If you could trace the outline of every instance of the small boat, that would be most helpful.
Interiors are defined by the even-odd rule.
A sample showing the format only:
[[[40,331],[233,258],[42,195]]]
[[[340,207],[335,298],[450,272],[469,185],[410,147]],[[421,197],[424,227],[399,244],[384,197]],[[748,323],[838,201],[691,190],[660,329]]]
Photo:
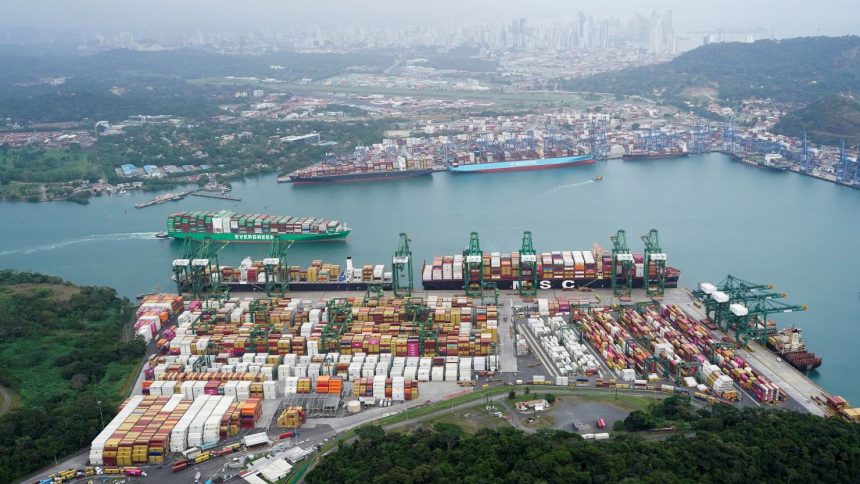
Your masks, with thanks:
[[[594,182],[599,182],[603,180],[603,177],[601,176],[599,176],[593,179]]]
[[[158,232],[154,235],[154,237],[160,239],[167,239],[169,238],[167,233],[162,231]]]

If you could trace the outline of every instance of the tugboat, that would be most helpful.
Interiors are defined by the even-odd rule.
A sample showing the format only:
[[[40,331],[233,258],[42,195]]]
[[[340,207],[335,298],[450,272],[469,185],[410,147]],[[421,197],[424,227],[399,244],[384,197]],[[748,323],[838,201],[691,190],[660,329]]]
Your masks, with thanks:
[[[158,239],[167,239],[169,238],[167,233],[163,231],[162,231],[155,233],[154,237]]]
[[[599,176],[593,179],[594,182],[599,182],[603,180],[604,178],[601,176]]]

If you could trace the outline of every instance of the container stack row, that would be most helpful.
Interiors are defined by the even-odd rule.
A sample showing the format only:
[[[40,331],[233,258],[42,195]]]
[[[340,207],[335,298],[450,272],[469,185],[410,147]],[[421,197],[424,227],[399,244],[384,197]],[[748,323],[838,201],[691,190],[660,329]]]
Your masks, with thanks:
[[[562,317],[555,316],[547,319],[537,318],[529,318],[527,322],[529,329],[552,360],[559,374],[566,375],[573,373],[587,376],[598,374],[599,370],[599,364],[597,360],[587,349],[584,345],[578,342],[579,336]]]
[[[687,316],[681,308],[675,305],[667,305],[662,308],[662,315],[687,337],[689,341],[718,366],[721,374],[730,378],[742,388],[750,392],[758,401],[766,403],[778,403],[786,399],[786,394],[780,387],[755,370],[731,348],[721,347],[716,337],[700,322]],[[705,375],[706,379],[711,375]]]
[[[91,464],[109,466],[128,466],[145,463],[162,464],[169,453],[180,451],[192,446],[216,442],[238,432],[238,425],[232,426],[234,416],[238,424],[238,408],[247,402],[237,403],[231,398],[206,395],[194,401],[185,398],[180,394],[171,396],[136,396],[126,400],[115,417],[92,442],[89,458]]]

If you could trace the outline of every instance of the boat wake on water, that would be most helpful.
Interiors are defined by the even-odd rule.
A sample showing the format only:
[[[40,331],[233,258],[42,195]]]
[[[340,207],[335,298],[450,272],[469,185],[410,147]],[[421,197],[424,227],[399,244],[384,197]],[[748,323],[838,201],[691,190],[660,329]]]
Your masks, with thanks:
[[[580,186],[596,183],[596,180],[589,180],[587,181],[559,186],[551,189],[541,195],[542,196],[548,196],[552,194],[562,190]]]
[[[15,249],[0,251],[0,257],[5,256],[19,254],[27,255],[39,252],[51,251],[69,246],[83,243],[103,241],[143,240],[148,239],[155,239],[156,232],[134,232],[130,233],[97,234],[84,237],[40,245],[33,247]]]

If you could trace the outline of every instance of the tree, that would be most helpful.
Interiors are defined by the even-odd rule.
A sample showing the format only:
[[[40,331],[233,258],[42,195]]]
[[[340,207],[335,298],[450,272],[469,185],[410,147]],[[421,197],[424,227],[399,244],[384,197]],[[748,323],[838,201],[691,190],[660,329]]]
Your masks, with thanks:
[[[367,425],[359,427],[357,430],[356,428],[356,433],[360,439],[364,440],[373,441],[377,441],[382,439],[385,435],[384,430],[380,427],[376,425]]]
[[[640,125],[638,122],[634,122],[631,127],[631,129],[635,131],[640,129]]]
[[[556,396],[555,395],[551,393],[547,393],[545,396],[545,400],[551,405],[553,405],[554,404],[556,400]]]
[[[638,410],[630,413],[624,421],[624,426],[627,431],[635,431],[648,430],[654,428],[654,421],[650,414]]]
[[[529,387],[525,387],[524,389],[524,393],[525,395],[529,395],[530,394],[530,390]]]
[[[512,400],[516,398],[516,393],[514,390],[510,390],[508,394],[508,399]]]

